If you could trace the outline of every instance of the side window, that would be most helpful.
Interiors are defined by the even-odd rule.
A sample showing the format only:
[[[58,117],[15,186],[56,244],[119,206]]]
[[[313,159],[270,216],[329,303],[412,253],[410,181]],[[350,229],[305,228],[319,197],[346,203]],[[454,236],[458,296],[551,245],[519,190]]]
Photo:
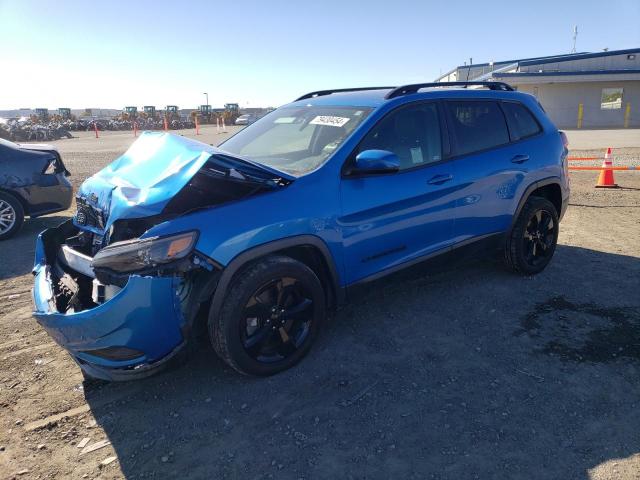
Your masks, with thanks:
[[[445,101],[449,111],[452,125],[451,126],[456,139],[456,154],[461,155],[509,143],[509,134],[504,116],[497,102],[491,101]]]
[[[511,133],[512,140],[517,140],[534,135],[540,132],[541,130],[540,126],[532,114],[524,105],[514,102],[503,102],[502,105],[504,109]]]
[[[366,150],[375,149],[391,151],[399,157],[401,170],[440,161],[442,157],[442,149],[440,125],[437,106],[435,103],[424,103],[402,107],[386,116],[377,124],[372,129],[363,139],[356,153]]]

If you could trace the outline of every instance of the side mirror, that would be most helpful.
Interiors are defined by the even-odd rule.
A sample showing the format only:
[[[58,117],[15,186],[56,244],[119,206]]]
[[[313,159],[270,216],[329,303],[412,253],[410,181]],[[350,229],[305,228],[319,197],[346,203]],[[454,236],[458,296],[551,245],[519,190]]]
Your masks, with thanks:
[[[356,157],[354,165],[350,172],[351,175],[364,174],[379,174],[394,173],[399,170],[399,157],[394,153],[389,151],[372,149],[360,152]]]

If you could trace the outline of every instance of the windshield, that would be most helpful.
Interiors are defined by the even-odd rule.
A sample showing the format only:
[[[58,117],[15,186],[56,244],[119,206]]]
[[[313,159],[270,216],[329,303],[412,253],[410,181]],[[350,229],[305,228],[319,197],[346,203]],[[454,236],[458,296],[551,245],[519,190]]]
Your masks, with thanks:
[[[304,106],[300,107],[284,107],[274,111],[246,128],[219,146],[223,151],[245,157],[253,161],[296,176],[300,176],[318,168],[344,141],[366,117],[370,112],[371,108],[320,106]]]

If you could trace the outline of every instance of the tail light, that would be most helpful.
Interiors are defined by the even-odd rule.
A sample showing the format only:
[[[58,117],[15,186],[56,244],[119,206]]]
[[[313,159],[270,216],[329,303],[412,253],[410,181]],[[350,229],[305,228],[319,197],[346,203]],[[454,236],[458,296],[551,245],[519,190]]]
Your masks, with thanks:
[[[568,155],[568,151],[569,143],[567,135],[563,131],[559,131],[561,138],[563,143],[564,149],[562,157],[562,164],[564,172],[565,177],[569,182],[568,158],[567,160]]]
[[[563,131],[559,131],[564,147],[568,150],[569,143],[567,135]]]

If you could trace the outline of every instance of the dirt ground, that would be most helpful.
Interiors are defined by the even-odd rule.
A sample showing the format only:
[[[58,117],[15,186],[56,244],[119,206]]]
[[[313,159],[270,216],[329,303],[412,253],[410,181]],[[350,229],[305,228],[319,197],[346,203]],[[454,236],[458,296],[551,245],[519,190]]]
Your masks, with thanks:
[[[572,172],[572,201],[563,222],[555,259],[541,275],[525,278],[506,272],[496,260],[456,264],[444,273],[403,274],[374,287],[363,297],[339,310],[311,353],[297,368],[268,379],[245,378],[228,369],[208,347],[183,366],[135,383],[83,384],[79,369],[31,318],[31,270],[35,234],[71,215],[71,211],[29,221],[15,238],[0,244],[0,479],[96,478],[297,479],[359,478],[482,479],[639,479],[640,467],[640,172],[615,172],[619,190],[594,190],[595,172]],[[133,139],[130,133],[108,133],[97,139],[83,132],[75,139],[56,141],[76,185],[123,152]],[[640,165],[640,137],[634,147],[615,150],[619,162]],[[207,128],[199,139],[216,144],[223,136]],[[576,143],[572,155],[601,154],[603,150],[579,151]],[[600,147],[607,147],[606,134]]]

